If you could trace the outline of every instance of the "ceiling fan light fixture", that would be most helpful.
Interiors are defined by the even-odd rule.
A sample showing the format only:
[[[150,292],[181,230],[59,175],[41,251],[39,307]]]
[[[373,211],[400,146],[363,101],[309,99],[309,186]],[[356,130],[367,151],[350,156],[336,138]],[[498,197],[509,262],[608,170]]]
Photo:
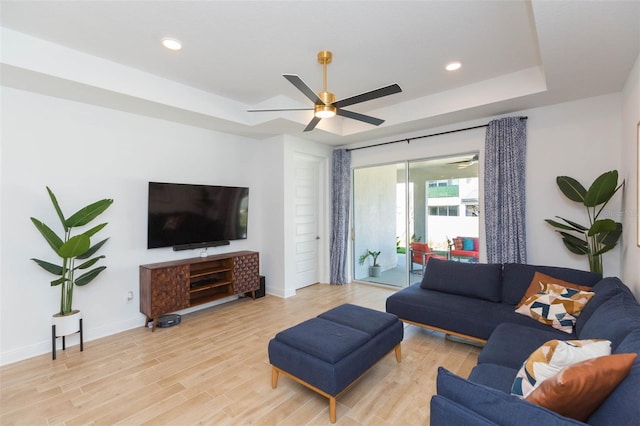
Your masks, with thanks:
[[[331,105],[315,105],[314,110],[314,116],[321,119],[334,117],[336,114],[336,107],[335,107]]]

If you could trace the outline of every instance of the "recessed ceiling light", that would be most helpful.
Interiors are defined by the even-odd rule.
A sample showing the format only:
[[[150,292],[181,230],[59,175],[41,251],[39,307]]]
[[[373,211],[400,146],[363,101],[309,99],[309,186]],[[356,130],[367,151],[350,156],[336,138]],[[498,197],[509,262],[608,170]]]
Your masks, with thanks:
[[[449,71],[453,71],[457,70],[461,68],[461,63],[459,62],[452,62],[448,64],[447,64],[445,68],[445,69]]]
[[[162,39],[162,43],[167,49],[174,50],[180,50],[182,47],[182,43],[179,41],[175,39],[171,38],[164,38]]]

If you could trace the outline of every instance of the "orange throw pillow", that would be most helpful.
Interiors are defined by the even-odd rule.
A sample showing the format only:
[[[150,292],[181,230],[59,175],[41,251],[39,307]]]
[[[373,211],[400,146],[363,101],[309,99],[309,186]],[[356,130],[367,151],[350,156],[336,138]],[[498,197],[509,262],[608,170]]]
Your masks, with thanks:
[[[532,280],[524,295],[516,307],[517,308],[524,304],[527,299],[538,292],[545,291],[548,284],[556,284],[568,288],[584,291],[591,292],[593,288],[586,286],[582,286],[552,277],[536,271]]]
[[[624,379],[630,371],[637,356],[635,353],[604,356],[583,361],[563,369],[556,375],[545,380],[524,399],[530,402],[536,404],[567,417],[581,421],[585,421]]]

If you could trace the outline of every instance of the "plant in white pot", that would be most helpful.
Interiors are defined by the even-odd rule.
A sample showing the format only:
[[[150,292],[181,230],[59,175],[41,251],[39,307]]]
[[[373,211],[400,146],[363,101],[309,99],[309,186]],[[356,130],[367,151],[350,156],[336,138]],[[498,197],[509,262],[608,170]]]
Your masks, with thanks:
[[[369,267],[369,275],[372,277],[381,277],[381,267],[378,263],[378,256],[382,253],[379,251],[372,251],[367,249],[367,250],[364,254],[360,256],[359,261],[359,265],[363,265],[367,258],[371,256],[373,260],[373,265]]]
[[[76,235],[71,235],[72,229],[87,225],[103,212],[113,203],[113,199],[103,199],[82,208],[68,218],[65,217],[53,192],[47,187],[50,199],[62,225],[64,232],[62,237],[58,236],[52,229],[38,219],[31,217],[32,222],[53,250],[62,259],[62,265],[51,263],[43,260],[32,258],[42,268],[56,276],[55,280],[51,281],[51,286],[60,286],[61,291],[60,306],[59,312],[53,316],[54,325],[56,325],[56,334],[61,337],[78,331],[80,312],[72,308],[74,285],[83,286],[88,284],[96,278],[107,266],[100,266],[90,269],[105,255],[93,256],[106,243],[107,238],[93,245],[91,243],[91,238],[108,224],[102,223]]]

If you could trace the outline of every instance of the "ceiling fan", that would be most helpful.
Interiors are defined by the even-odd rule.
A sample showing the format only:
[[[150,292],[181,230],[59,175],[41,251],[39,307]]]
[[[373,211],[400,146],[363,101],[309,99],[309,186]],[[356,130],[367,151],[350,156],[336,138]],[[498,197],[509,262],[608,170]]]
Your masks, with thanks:
[[[458,170],[459,169],[463,169],[469,167],[478,163],[479,158],[478,154],[474,154],[473,157],[460,161],[448,163],[448,164],[453,165],[457,165]]]
[[[304,130],[305,132],[313,130],[322,118],[329,118],[337,115],[357,120],[377,126],[383,123],[384,120],[366,115],[343,109],[344,107],[398,93],[402,91],[398,84],[394,84],[377,89],[344,99],[339,101],[335,101],[335,95],[327,90],[327,65],[332,62],[332,53],[329,51],[320,51],[317,56],[318,62],[323,65],[323,91],[317,94],[296,74],[283,74],[283,77],[291,83],[314,103],[314,107],[303,108],[261,109],[250,109],[246,111],[251,112],[284,111],[307,110],[314,110],[314,116]]]

